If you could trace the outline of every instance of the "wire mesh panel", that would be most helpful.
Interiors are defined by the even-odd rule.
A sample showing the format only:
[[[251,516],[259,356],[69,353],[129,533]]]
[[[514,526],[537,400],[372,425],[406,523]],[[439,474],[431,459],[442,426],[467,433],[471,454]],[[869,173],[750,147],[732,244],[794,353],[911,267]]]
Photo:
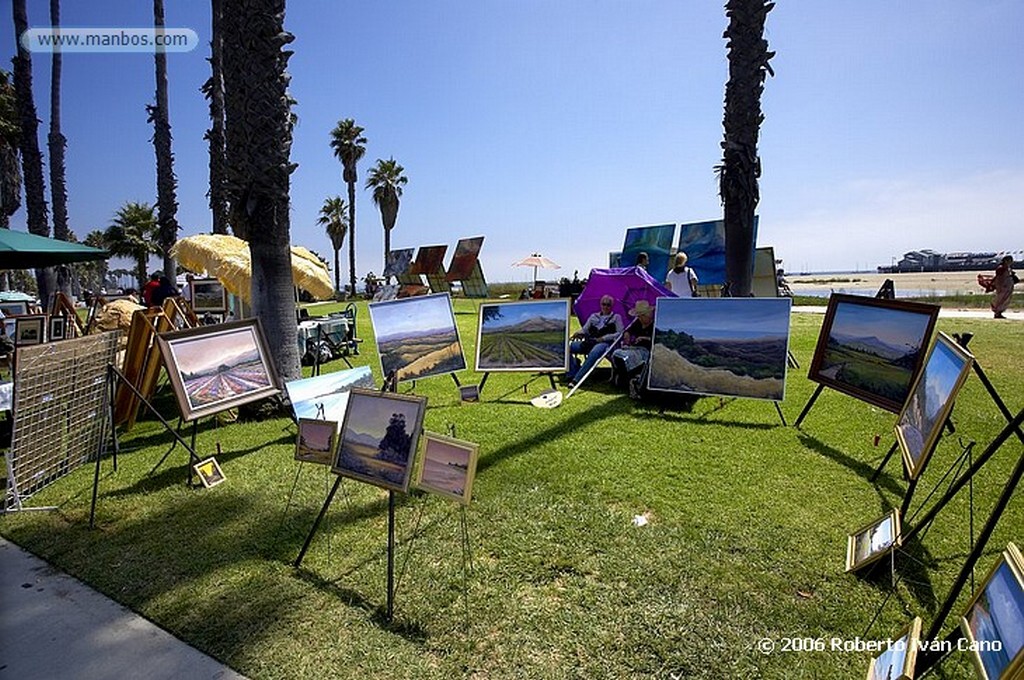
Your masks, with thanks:
[[[7,458],[7,490],[4,509],[21,509],[23,501],[49,484],[68,474],[100,452],[108,419],[107,366],[114,361],[119,333],[115,331],[55,343],[18,348],[14,380],[12,444]]]

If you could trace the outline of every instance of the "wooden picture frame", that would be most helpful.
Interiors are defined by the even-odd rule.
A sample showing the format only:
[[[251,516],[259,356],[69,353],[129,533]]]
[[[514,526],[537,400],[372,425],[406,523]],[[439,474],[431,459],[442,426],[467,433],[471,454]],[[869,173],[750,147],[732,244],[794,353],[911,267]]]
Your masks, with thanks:
[[[295,460],[328,466],[332,465],[337,442],[339,423],[333,420],[326,420],[307,418],[299,418],[298,423],[298,430],[296,444]]]
[[[924,363],[926,352],[939,311],[937,305],[833,293],[830,298],[808,375],[809,379],[893,413],[900,412]]]
[[[48,337],[50,342],[59,341],[66,339],[68,326],[66,317],[58,315],[49,317]]]
[[[867,680],[912,680],[914,676],[917,655],[921,632],[922,622],[921,617],[916,617],[895,636],[890,639],[890,643],[886,649],[876,656],[872,657],[867,676]]]
[[[355,388],[350,391],[347,406],[332,470],[337,474],[371,484],[385,489],[404,492],[408,490],[426,405],[425,397]]]
[[[488,303],[480,304],[477,332],[475,372],[566,372],[569,364],[570,308],[568,298],[557,299]]]
[[[159,334],[157,340],[183,419],[189,421],[272,396],[280,393],[279,380],[258,318]]]
[[[849,535],[847,547],[846,572],[856,571],[871,564],[892,551],[901,544],[900,518],[898,509],[893,509],[878,519],[866,525]]]
[[[14,344],[17,346],[27,346],[40,344],[44,343],[46,338],[45,334],[47,317],[44,315],[15,316],[15,323]]]
[[[456,500],[465,505],[469,505],[472,495],[472,486],[475,476],[479,451],[479,444],[425,431],[423,435],[424,445],[417,466],[414,487],[422,490]]]
[[[388,378],[393,372],[399,382],[419,379],[464,370],[466,365],[458,328],[455,319],[450,295],[446,293],[437,294],[370,303],[369,310],[383,375]]]
[[[779,402],[784,400],[789,340],[791,298],[719,298],[663,297],[656,300],[651,354],[647,380],[647,388],[655,391],[761,399]]]
[[[969,642],[970,655],[982,680],[1010,680],[1024,677],[1024,558],[1015,543],[1010,543],[989,571],[981,585],[972,597],[960,621],[961,632]],[[994,649],[996,642],[1000,642],[998,651]]]
[[[208,278],[204,279],[193,279],[192,284],[192,294],[191,307],[197,316],[201,316],[201,312],[223,312],[228,309],[227,298],[227,291],[223,284],[216,278]]]
[[[910,479],[917,479],[936,446],[959,390],[967,378],[973,362],[973,356],[944,333],[939,333],[900,413],[894,429],[901,450],[904,463]]]
[[[0,312],[5,317],[28,315],[30,312],[28,301],[21,300],[4,301],[0,302]]]
[[[193,469],[196,473],[202,484],[206,488],[210,488],[227,480],[219,464],[214,457],[211,457],[193,465]]]

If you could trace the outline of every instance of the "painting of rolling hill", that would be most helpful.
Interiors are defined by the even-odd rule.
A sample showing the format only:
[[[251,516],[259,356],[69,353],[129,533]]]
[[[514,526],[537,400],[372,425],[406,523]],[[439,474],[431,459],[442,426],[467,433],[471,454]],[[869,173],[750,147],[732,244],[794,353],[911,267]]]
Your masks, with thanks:
[[[384,375],[395,374],[399,382],[463,370],[466,366],[449,294],[443,293],[369,304],[370,314]]]
[[[568,367],[569,303],[567,299],[481,304],[475,370],[482,372],[489,371],[565,371]]]
[[[923,363],[925,353],[938,313],[938,307],[933,305],[835,294],[831,297],[808,377],[813,380],[892,412],[899,412]]]
[[[648,389],[684,393],[741,397],[781,401],[784,397],[791,299],[787,298],[659,298],[656,307],[653,343],[648,380]]]

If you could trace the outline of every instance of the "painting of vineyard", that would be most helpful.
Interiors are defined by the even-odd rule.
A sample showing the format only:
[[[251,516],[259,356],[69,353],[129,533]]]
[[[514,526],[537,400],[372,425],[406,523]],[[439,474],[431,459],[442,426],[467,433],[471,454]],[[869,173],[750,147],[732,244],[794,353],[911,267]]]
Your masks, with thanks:
[[[449,295],[443,293],[369,304],[369,309],[384,376],[395,375],[398,381],[408,381],[463,370],[466,365]]]
[[[791,300],[787,298],[661,298],[657,300],[648,389],[675,392],[752,398],[780,401],[784,398]]]
[[[568,367],[569,299],[559,299],[485,304],[481,305],[478,329],[476,368],[478,372],[495,371],[565,371]]]
[[[810,379],[894,413],[899,413],[922,366],[939,308],[935,305],[835,294],[830,299],[809,372]]]

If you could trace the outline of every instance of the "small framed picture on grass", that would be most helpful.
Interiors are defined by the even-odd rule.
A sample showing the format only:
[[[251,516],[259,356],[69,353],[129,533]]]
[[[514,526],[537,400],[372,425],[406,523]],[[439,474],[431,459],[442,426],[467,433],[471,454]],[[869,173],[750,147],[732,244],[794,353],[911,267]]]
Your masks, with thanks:
[[[58,316],[51,316],[49,320],[49,330],[48,337],[51,342],[58,341],[66,339],[67,331],[67,319],[63,316],[56,315]]]
[[[922,623],[921,617],[916,617],[895,636],[890,639],[889,646],[878,655],[872,658],[867,680],[909,680],[913,678]]]
[[[470,503],[478,456],[478,444],[464,441],[425,431],[423,452],[417,470],[415,487],[433,493],[457,500],[466,506]]]
[[[211,457],[194,465],[193,468],[205,488],[210,488],[225,481],[225,477],[218,463],[215,458]]]
[[[900,522],[898,510],[894,509],[882,517],[859,529],[848,537],[848,544],[846,566],[846,572],[859,570],[888,554],[900,544]]]
[[[460,397],[461,401],[466,402],[479,402],[480,398],[480,390],[479,385],[474,384],[472,385],[463,385],[459,387]]]
[[[1015,544],[1011,542],[988,573],[982,585],[973,596],[960,623],[963,634],[970,642],[971,656],[980,677],[986,680],[1012,680],[1024,677],[1024,558]]]
[[[300,418],[298,422],[298,434],[295,458],[298,461],[331,466],[332,462],[338,429],[338,421],[306,418]]]
[[[35,345],[43,343],[45,339],[44,334],[45,330],[46,316],[42,315],[32,315],[16,317],[15,322],[15,330],[14,341],[16,345],[21,346]]]

